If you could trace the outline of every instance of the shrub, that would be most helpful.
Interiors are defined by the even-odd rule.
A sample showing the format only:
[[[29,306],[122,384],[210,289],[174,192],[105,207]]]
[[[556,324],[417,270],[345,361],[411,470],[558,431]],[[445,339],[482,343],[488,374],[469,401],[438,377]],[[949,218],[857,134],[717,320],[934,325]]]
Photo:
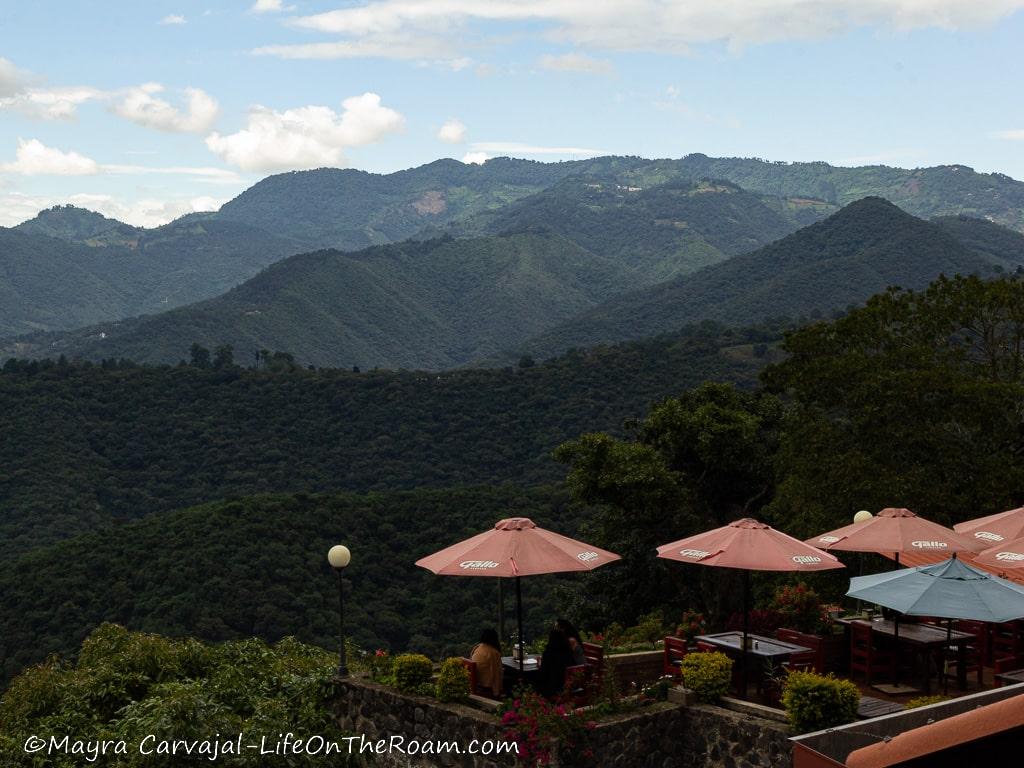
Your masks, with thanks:
[[[380,682],[386,684],[393,684],[393,658],[385,649],[377,649],[373,656],[369,657],[368,664],[371,679],[376,682]]]
[[[470,679],[469,672],[459,658],[452,657],[445,660],[441,665],[435,688],[435,695],[438,700],[444,702],[463,701],[467,699],[470,693]]]
[[[832,674],[822,675],[812,672],[792,671],[787,676],[783,684],[782,704],[796,733],[804,733],[820,730],[853,721],[856,717],[860,696],[859,690],[854,683],[836,678]]]
[[[705,616],[701,613],[687,610],[682,616],[681,621],[676,630],[676,636],[685,639],[691,643],[696,636],[705,633],[707,624]]]
[[[508,701],[499,709],[498,714],[505,729],[505,738],[517,744],[517,763],[526,766],[548,766],[555,762],[566,764],[574,757],[590,758],[594,753],[585,743],[587,729],[592,728],[593,722],[585,720],[580,712],[563,704],[549,701],[534,691],[527,689],[516,689],[512,700]]]
[[[429,684],[432,675],[433,665],[429,658],[421,654],[402,654],[395,657],[392,663],[392,671],[395,687],[404,692],[418,692],[424,684]]]
[[[748,633],[769,636],[774,636],[777,629],[784,625],[781,616],[773,610],[755,609],[749,611],[748,618]],[[726,624],[726,629],[730,631],[742,631],[744,622],[744,615],[740,611],[731,615]]]
[[[801,582],[795,585],[784,585],[776,591],[771,608],[781,619],[782,625],[809,634],[818,634],[825,628],[826,624],[823,606],[818,594]]]
[[[694,691],[701,702],[715,702],[728,692],[733,662],[728,656],[719,652],[689,653],[681,661],[680,670],[684,686]]]
[[[932,695],[930,696],[922,696],[913,698],[907,701],[905,705],[906,709],[912,709],[938,703],[949,700],[949,697],[940,695]]]

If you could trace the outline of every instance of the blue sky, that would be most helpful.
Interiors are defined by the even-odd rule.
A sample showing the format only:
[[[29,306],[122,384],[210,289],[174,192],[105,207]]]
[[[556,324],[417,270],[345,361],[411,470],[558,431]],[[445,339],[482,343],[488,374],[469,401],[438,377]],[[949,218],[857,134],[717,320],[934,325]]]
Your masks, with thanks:
[[[387,173],[447,156],[471,162],[503,154],[549,160],[608,153],[675,158],[690,153],[910,167],[959,163],[1024,179],[1024,101],[1021,94],[1024,0],[586,0],[376,0],[372,2],[245,0],[238,2],[0,1],[0,225],[12,225],[55,203],[73,202],[140,225],[154,226],[191,210],[212,209],[271,172],[336,165]]]

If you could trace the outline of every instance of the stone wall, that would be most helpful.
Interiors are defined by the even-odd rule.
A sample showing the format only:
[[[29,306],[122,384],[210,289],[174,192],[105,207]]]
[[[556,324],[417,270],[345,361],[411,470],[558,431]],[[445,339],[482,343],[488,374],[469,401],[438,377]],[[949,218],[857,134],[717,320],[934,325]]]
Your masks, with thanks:
[[[595,756],[579,763],[594,768],[788,768],[791,759],[786,725],[760,717],[751,710],[739,712],[715,706],[659,703],[617,717],[602,719],[587,737]],[[407,744],[412,740],[453,742],[465,747],[473,741],[503,741],[503,730],[494,713],[461,704],[443,704],[429,698],[407,695],[363,679],[350,678],[339,682],[335,711],[342,730],[374,742],[399,737]],[[501,768],[515,764],[510,755],[442,754],[415,757],[394,752],[373,757],[373,764],[388,766],[458,766],[468,768]]]
[[[606,658],[606,666],[613,668],[620,691],[627,692],[631,683],[635,682],[639,686],[656,680],[663,675],[664,656],[662,650],[617,654]]]

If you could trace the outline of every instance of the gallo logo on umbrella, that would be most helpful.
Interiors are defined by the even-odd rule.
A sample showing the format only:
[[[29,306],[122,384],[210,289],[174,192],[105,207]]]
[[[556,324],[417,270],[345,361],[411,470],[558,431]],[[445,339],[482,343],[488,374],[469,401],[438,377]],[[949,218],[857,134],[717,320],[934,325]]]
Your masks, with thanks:
[[[948,548],[948,543],[940,541],[931,541],[918,540],[910,542],[913,547],[919,549],[943,549]]]
[[[709,556],[711,552],[695,549],[683,549],[678,552],[681,557],[691,558],[697,560],[705,558]]]
[[[498,562],[487,560],[470,560],[468,561],[464,561],[459,564],[460,568],[465,569],[489,569],[498,567]]]
[[[976,538],[990,541],[999,542],[1004,540],[1004,537],[996,533],[985,531],[979,531],[974,533],[974,535]]]
[[[804,555],[797,555],[792,557],[793,562],[800,564],[809,564],[818,563],[822,562],[822,558],[816,556]]]
[[[596,559],[600,556],[597,552],[591,551],[585,551],[576,555],[578,559],[583,562],[588,562]]]
[[[1000,561],[1024,561],[1024,553],[1020,553],[1007,551],[996,553],[996,559]]]
[[[835,536],[826,535],[819,538],[818,541],[825,544],[835,543],[841,540],[840,538]]]

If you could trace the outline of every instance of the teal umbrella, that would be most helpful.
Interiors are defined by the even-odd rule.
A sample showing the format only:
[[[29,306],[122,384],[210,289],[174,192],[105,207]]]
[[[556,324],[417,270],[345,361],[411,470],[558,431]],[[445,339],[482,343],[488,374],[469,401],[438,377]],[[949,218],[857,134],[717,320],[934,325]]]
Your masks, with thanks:
[[[1024,587],[968,565],[955,558],[935,564],[852,578],[847,596],[888,607],[903,614],[999,623],[1024,617]]]

